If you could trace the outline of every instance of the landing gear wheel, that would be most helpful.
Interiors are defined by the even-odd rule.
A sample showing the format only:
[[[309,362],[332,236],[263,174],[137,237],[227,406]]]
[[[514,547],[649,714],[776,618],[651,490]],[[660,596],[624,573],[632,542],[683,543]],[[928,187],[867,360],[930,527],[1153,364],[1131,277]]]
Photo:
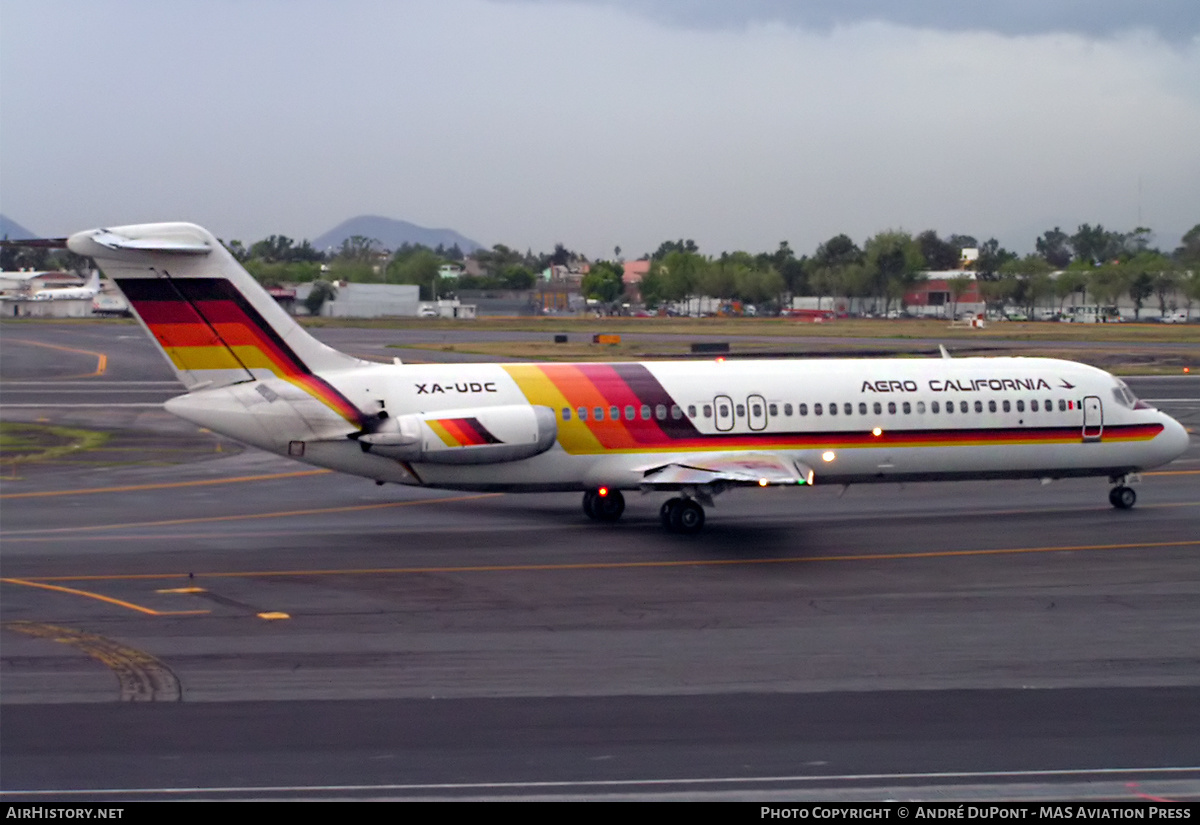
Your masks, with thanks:
[[[699,503],[691,499],[679,498],[673,498],[664,503],[660,509],[660,519],[664,527],[670,532],[680,533],[689,535],[697,533],[702,529],[705,519],[704,509]]]
[[[603,496],[598,492],[593,494],[593,502],[592,509],[596,520],[607,522],[614,522],[620,519],[625,508],[625,501],[622,493],[617,490],[608,490]]]
[[[696,534],[702,529],[705,519],[705,513],[703,507],[696,501],[689,499],[683,499],[672,514],[672,528],[677,532],[689,535]]]
[[[660,520],[664,529],[673,532],[674,528],[672,526],[673,513],[677,511],[679,505],[683,500],[679,498],[674,498],[664,502],[660,508]]]
[[[582,503],[583,512],[592,520],[607,522],[614,522],[620,519],[625,508],[625,503],[623,495],[620,491],[610,489],[602,496],[598,490],[589,490],[584,493]]]
[[[1112,489],[1109,494],[1109,499],[1112,506],[1118,509],[1130,509],[1135,505],[1137,496],[1135,491],[1132,488],[1124,486],[1119,486]]]

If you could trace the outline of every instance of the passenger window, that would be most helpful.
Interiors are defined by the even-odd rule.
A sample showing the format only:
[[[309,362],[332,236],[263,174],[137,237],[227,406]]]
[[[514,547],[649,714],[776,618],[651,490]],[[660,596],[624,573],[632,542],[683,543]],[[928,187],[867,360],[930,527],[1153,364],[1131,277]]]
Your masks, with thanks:
[[[1045,399],[1043,409],[1046,412],[1053,412],[1053,399]]]
[[[946,403],[946,414],[954,414],[954,402],[952,401]]]
[[[768,414],[773,417],[778,415],[778,407],[776,403],[768,403]]]
[[[718,414],[720,418],[727,418],[729,415],[729,407],[723,404],[718,407]]]
[[[926,411],[926,407],[925,402],[919,401],[916,405],[916,410],[918,414],[924,414]]]
[[[1003,407],[1003,411],[1007,413],[1011,411],[1010,401],[1004,400],[1002,405]]]
[[[823,409],[821,403],[816,403],[813,405],[813,409],[814,415],[818,416],[822,415]]]
[[[593,411],[594,420],[599,421],[604,421],[604,412],[603,408],[599,407],[595,407]]]
[[[695,405],[688,405],[687,412],[689,418],[695,418],[697,415],[697,409]]]
[[[667,416],[667,410],[666,406],[661,404],[655,406],[655,417],[659,420],[665,420]]]
[[[650,420],[651,416],[651,409],[649,405],[642,405],[640,411],[640,416],[641,420],[646,421]]]
[[[707,404],[703,406],[703,414],[705,418],[712,418],[712,406]]]
[[[562,417],[563,421],[570,421],[572,417],[572,412],[570,408],[562,408]]]
[[[845,415],[849,415],[853,414],[853,404],[846,402],[848,403],[844,403],[843,411]]]
[[[993,413],[997,412],[997,403],[993,400],[988,401],[988,406],[989,412]]]
[[[978,400],[974,402],[974,408],[976,413],[983,413],[983,405],[981,401]]]
[[[735,404],[736,415],[739,417],[745,417],[745,406],[742,404]]]
[[[798,412],[800,416],[807,416],[808,412],[807,404],[801,402],[798,406]]]
[[[620,421],[620,408],[616,406],[611,406],[609,411],[609,415],[612,421]]]
[[[964,414],[969,412],[968,402],[964,401],[961,401],[959,406],[960,412]]]
[[[625,407],[625,419],[628,421],[633,421],[635,418],[635,408],[631,405]]]
[[[756,419],[760,418],[763,414],[761,405],[756,403],[751,405],[751,415]]]
[[[677,405],[672,405],[670,409],[671,418],[674,420],[678,420],[682,418],[683,414],[682,409]]]
[[[790,417],[793,412],[791,403],[785,403],[783,408],[784,410],[784,415]]]
[[[588,420],[588,411],[586,407],[579,407],[577,411],[578,415],[580,421],[584,421]]]
[[[894,415],[897,410],[895,402],[889,402],[887,406],[888,406],[888,413]]]
[[[1062,412],[1066,411],[1066,403],[1064,399],[1059,399],[1059,411]]]
[[[906,415],[911,414],[911,404],[908,402],[903,402],[902,407],[902,412]]]
[[[1025,406],[1023,399],[1016,402],[1016,410],[1020,413],[1024,412]],[[1036,406],[1032,409],[1036,412]],[[1036,405],[1036,401],[1032,404]]]
[[[838,411],[838,407],[836,403],[830,403],[829,406],[829,415],[837,415]]]
[[[859,415],[867,415],[868,409],[866,402],[859,402]]]
[[[936,414],[940,412],[940,406],[938,401],[932,401],[930,406],[931,412]]]
[[[880,402],[874,402],[873,406],[874,414],[878,415],[882,414],[882,406]]]

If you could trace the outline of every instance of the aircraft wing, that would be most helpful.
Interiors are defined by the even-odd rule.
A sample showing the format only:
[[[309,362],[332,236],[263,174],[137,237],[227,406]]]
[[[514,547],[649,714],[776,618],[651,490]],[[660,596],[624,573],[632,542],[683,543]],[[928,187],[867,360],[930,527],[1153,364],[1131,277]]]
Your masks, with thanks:
[[[677,490],[688,487],[722,486],[757,486],[808,485],[813,483],[814,470],[799,462],[793,462],[775,454],[759,452],[723,452],[689,456],[661,464],[638,468],[643,475],[641,487],[651,490]]]

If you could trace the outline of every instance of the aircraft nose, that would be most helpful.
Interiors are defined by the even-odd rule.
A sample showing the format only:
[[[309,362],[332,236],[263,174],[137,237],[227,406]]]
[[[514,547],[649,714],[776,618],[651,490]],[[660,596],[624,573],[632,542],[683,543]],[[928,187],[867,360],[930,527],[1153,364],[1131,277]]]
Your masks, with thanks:
[[[1188,449],[1190,445],[1190,436],[1186,428],[1179,422],[1173,418],[1164,414],[1164,432],[1158,437],[1162,440],[1165,457],[1163,463],[1171,462],[1183,455]]]

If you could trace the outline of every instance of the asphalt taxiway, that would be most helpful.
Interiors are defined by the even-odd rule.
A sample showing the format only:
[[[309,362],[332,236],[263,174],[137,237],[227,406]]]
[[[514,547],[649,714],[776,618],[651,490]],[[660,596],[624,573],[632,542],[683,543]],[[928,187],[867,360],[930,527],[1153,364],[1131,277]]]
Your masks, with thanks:
[[[597,526],[583,518],[577,495],[477,495],[373,485],[239,447],[166,415],[158,405],[179,390],[147,340],[132,325],[29,325],[0,326],[0,414],[4,419],[112,432],[104,451],[20,467],[0,484],[0,788],[7,799],[88,798],[699,798],[794,799],[1131,795],[1200,796],[1200,448],[1145,478],[1132,512],[1109,508],[1104,480],[943,484],[734,492],[720,499],[700,537],[666,536],[656,523],[659,497],[633,498],[621,523]],[[1133,390],[1194,428],[1200,423],[1200,379],[1129,379]],[[356,331],[340,330],[338,345],[353,350]]]

